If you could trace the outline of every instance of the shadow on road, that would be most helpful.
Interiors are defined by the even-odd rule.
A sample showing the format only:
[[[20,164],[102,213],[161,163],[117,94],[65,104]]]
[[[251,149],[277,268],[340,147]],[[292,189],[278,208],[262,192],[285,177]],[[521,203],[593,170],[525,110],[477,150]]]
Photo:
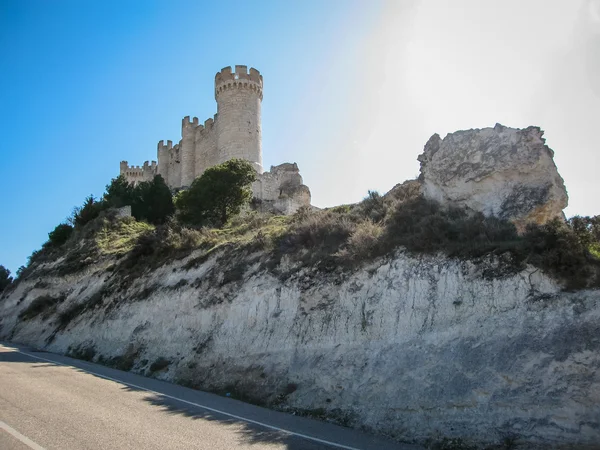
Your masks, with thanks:
[[[240,443],[257,444],[273,443],[284,445],[287,450],[329,450],[337,447],[332,446],[309,440],[281,431],[267,429],[263,426],[250,423],[244,420],[233,418],[223,414],[205,410],[203,408],[190,405],[163,395],[148,393],[148,395],[143,399],[153,406],[158,407],[163,412],[170,415],[181,415],[189,418],[192,420],[199,420],[216,421],[225,426],[231,426],[235,428],[235,433],[240,437]],[[123,385],[122,389],[133,391],[141,391],[138,389]]]
[[[139,384],[140,380],[128,379],[137,376],[129,372],[111,373],[112,369],[105,369],[108,373],[104,376],[104,369],[90,363],[90,371],[67,363],[33,360],[25,354],[10,350],[0,349],[0,363],[17,363],[28,364],[30,368],[39,370],[50,367],[63,367],[90,376],[103,379],[112,378],[119,384],[123,391],[144,393],[143,400],[155,407],[165,414],[183,416],[192,420],[202,420],[216,422],[226,427],[231,428],[231,432],[238,436],[240,444],[278,444],[277,448],[284,448],[288,450],[327,450],[341,447],[327,445],[323,443],[312,441],[286,432],[271,429],[223,414],[211,411],[199,406],[195,406],[156,392],[150,392],[156,389],[152,384],[157,380],[147,379],[150,384],[147,388],[138,388],[129,384]],[[194,403],[203,404],[207,402],[209,407],[264,423],[268,421],[268,414],[282,414],[263,409],[262,413],[267,416],[257,418],[247,410],[255,407],[238,401],[215,396],[217,398],[208,402],[195,400]],[[183,393],[174,393],[173,397],[187,398]],[[222,401],[232,403],[223,407]],[[85,361],[78,361],[78,364],[87,365]],[[180,389],[178,385],[170,385],[175,389]],[[48,354],[48,358],[58,356]],[[203,395],[202,391],[193,391]],[[291,420],[300,419],[291,416]],[[39,357],[45,357],[42,352]],[[101,373],[96,374],[93,369]]]
[[[116,382],[123,391],[145,394],[141,398],[164,414],[183,416],[193,421],[200,420],[216,422],[228,428],[239,437],[239,444],[274,444],[276,448],[284,448],[288,450],[329,450],[338,448],[372,450],[400,450],[417,449],[421,447],[389,441],[330,424],[254,406],[243,402],[153,379],[84,361],[27,349],[27,354],[0,347],[0,362],[25,363],[37,370],[50,367],[63,367],[90,376]],[[332,445],[298,436],[298,434],[309,436],[325,441],[343,443],[343,445]],[[249,422],[248,419],[275,427],[274,429],[255,423]],[[46,358],[50,361],[32,360],[32,357]],[[297,434],[290,433],[283,430],[290,430]]]

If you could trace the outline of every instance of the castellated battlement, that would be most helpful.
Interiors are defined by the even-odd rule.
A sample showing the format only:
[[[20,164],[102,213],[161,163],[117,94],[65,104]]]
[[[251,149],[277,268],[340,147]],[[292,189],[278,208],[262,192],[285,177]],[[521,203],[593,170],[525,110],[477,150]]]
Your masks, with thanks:
[[[193,117],[190,121],[190,116],[185,116],[182,120],[182,128],[196,127],[199,125],[199,121],[198,117]]]
[[[127,161],[121,161],[120,166],[120,174],[125,176],[128,180],[134,184],[144,181],[151,181],[154,177],[157,171],[158,166],[156,161],[145,161],[141,167],[139,165],[133,166],[134,165],[129,166]]]
[[[169,150],[173,148],[173,144],[172,140],[167,140],[165,145],[165,140],[162,140],[158,142],[157,150],[158,148],[159,152],[161,149],[165,149]]]
[[[182,119],[182,137],[187,135],[191,133],[199,134],[203,132],[207,132],[211,130],[214,126],[217,119],[217,114],[215,114],[213,118],[209,118],[204,121],[204,124],[200,124],[198,118],[194,116],[190,121],[190,116],[187,116]]]
[[[258,83],[262,88],[263,82],[263,77],[257,69],[253,68],[248,72],[247,66],[243,65],[235,65],[235,72],[232,73],[231,67],[225,67],[219,72],[215,75],[215,85],[225,82],[236,80],[247,80],[252,81]]]
[[[208,168],[234,158],[238,158],[251,162],[262,180],[262,144],[261,105],[263,97],[263,77],[257,69],[237,64],[234,68],[226,67],[216,73],[214,81],[214,92],[217,105],[217,113],[202,124],[197,117],[186,116],[182,119],[181,138],[175,145],[171,140],[160,140],[157,145],[157,163],[144,163],[143,167],[128,165],[127,161],[121,162],[120,173],[133,183],[150,180],[157,174],[161,175],[171,189],[179,189],[187,187]],[[280,189],[280,184],[302,186],[296,166],[275,166],[275,172],[264,174],[264,183],[255,183],[255,197],[273,205],[275,210],[286,213],[296,209],[297,205],[310,204],[310,194],[308,190],[296,189],[292,192],[287,188]],[[284,204],[276,202],[274,197],[285,199]]]
[[[240,65],[236,65],[233,74],[231,67],[224,68],[215,75],[215,99],[224,92],[233,89],[246,89],[252,91],[257,94],[261,101],[263,97],[263,77],[258,70],[251,68],[248,74],[247,66]]]

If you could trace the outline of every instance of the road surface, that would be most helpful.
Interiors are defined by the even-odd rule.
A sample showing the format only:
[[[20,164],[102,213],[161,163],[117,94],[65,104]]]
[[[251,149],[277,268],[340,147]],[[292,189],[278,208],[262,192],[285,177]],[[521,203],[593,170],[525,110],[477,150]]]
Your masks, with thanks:
[[[218,450],[242,449],[263,450],[376,450],[418,450],[419,447],[399,444],[326,423],[264,409],[234,400],[82,361],[6,343],[0,345],[0,450],[19,450],[142,449],[146,450],[195,449]]]

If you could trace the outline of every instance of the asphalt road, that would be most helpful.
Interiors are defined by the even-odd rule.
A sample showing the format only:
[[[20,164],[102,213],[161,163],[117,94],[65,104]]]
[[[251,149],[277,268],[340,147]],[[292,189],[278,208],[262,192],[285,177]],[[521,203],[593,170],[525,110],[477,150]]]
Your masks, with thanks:
[[[204,449],[301,450],[362,449],[417,450],[421,447],[399,444],[334,425],[265,409],[234,400],[82,361],[8,344],[0,344],[0,449],[8,450],[153,449]]]

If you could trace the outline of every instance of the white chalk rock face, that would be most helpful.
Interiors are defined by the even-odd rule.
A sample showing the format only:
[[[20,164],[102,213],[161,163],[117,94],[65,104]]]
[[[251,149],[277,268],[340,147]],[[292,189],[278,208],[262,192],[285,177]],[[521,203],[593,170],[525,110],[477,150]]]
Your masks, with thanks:
[[[420,179],[425,197],[442,203],[468,207],[489,216],[510,220],[521,230],[529,223],[543,224],[556,217],[564,217],[562,212],[569,202],[563,179],[559,174],[553,159],[554,152],[546,145],[542,130],[538,127],[515,129],[496,124],[493,128],[475,129],[450,133],[443,140],[435,133],[425,145],[424,152],[417,158],[421,163]]]

